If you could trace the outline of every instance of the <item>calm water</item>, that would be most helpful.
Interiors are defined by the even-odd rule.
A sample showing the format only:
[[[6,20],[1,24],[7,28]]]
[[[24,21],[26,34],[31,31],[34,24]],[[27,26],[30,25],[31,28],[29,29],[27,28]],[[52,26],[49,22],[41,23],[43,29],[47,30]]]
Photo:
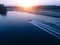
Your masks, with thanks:
[[[2,15],[0,15],[0,45],[44,45],[42,44],[50,45],[48,44],[53,45],[55,44],[58,45],[60,44],[59,42],[60,40],[55,37],[54,37],[51,35],[45,32],[41,29],[40,29],[37,27],[31,24],[30,24],[28,20],[32,18],[35,18],[35,16],[31,16],[31,14],[27,14],[23,12],[19,12],[11,11],[13,12],[8,12],[8,14],[4,16]],[[32,15],[33,15],[33,14],[32,13]]]

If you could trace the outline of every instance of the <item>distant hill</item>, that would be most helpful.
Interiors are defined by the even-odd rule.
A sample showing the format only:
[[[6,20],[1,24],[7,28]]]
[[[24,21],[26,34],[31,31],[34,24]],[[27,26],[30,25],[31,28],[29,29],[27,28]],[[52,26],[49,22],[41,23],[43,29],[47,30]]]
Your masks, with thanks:
[[[60,12],[60,6],[50,5],[47,5],[43,6],[34,6],[31,8],[35,11],[36,10],[47,10],[51,11]],[[13,10],[19,11],[23,11],[23,8],[20,6],[6,6],[8,10],[12,11]],[[29,11],[29,10],[28,9],[28,11]]]

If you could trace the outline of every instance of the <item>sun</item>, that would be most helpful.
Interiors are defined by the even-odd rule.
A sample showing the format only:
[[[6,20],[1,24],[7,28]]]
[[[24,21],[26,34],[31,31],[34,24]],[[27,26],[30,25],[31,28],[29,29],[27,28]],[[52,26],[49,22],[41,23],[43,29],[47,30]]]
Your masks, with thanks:
[[[25,7],[26,8],[30,7],[34,5],[34,1],[32,0],[15,0],[14,2],[19,6]]]
[[[25,0],[21,2],[21,6],[26,7],[26,8],[29,7],[33,6],[33,1],[31,0]]]

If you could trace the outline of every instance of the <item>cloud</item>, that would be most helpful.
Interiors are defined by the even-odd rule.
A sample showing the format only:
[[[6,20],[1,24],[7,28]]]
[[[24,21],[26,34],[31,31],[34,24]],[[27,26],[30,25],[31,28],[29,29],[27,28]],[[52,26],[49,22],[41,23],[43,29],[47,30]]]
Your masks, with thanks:
[[[60,5],[60,0],[34,0],[32,1],[36,1],[35,5]],[[0,0],[0,4],[11,5],[16,5],[16,2],[14,4],[14,1],[19,1],[21,0]]]

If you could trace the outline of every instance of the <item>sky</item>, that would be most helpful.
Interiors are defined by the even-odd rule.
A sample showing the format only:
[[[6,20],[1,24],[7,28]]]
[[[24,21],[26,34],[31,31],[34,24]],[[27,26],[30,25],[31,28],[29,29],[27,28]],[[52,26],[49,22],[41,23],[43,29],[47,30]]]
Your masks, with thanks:
[[[33,2],[33,5],[60,5],[60,0],[33,0],[30,2]],[[15,5],[19,5],[17,4],[21,5],[19,4],[24,1],[24,2],[28,2],[29,4],[30,0],[26,1],[27,0],[0,0],[0,4],[3,4],[9,6],[7,5],[12,5],[10,6]]]

